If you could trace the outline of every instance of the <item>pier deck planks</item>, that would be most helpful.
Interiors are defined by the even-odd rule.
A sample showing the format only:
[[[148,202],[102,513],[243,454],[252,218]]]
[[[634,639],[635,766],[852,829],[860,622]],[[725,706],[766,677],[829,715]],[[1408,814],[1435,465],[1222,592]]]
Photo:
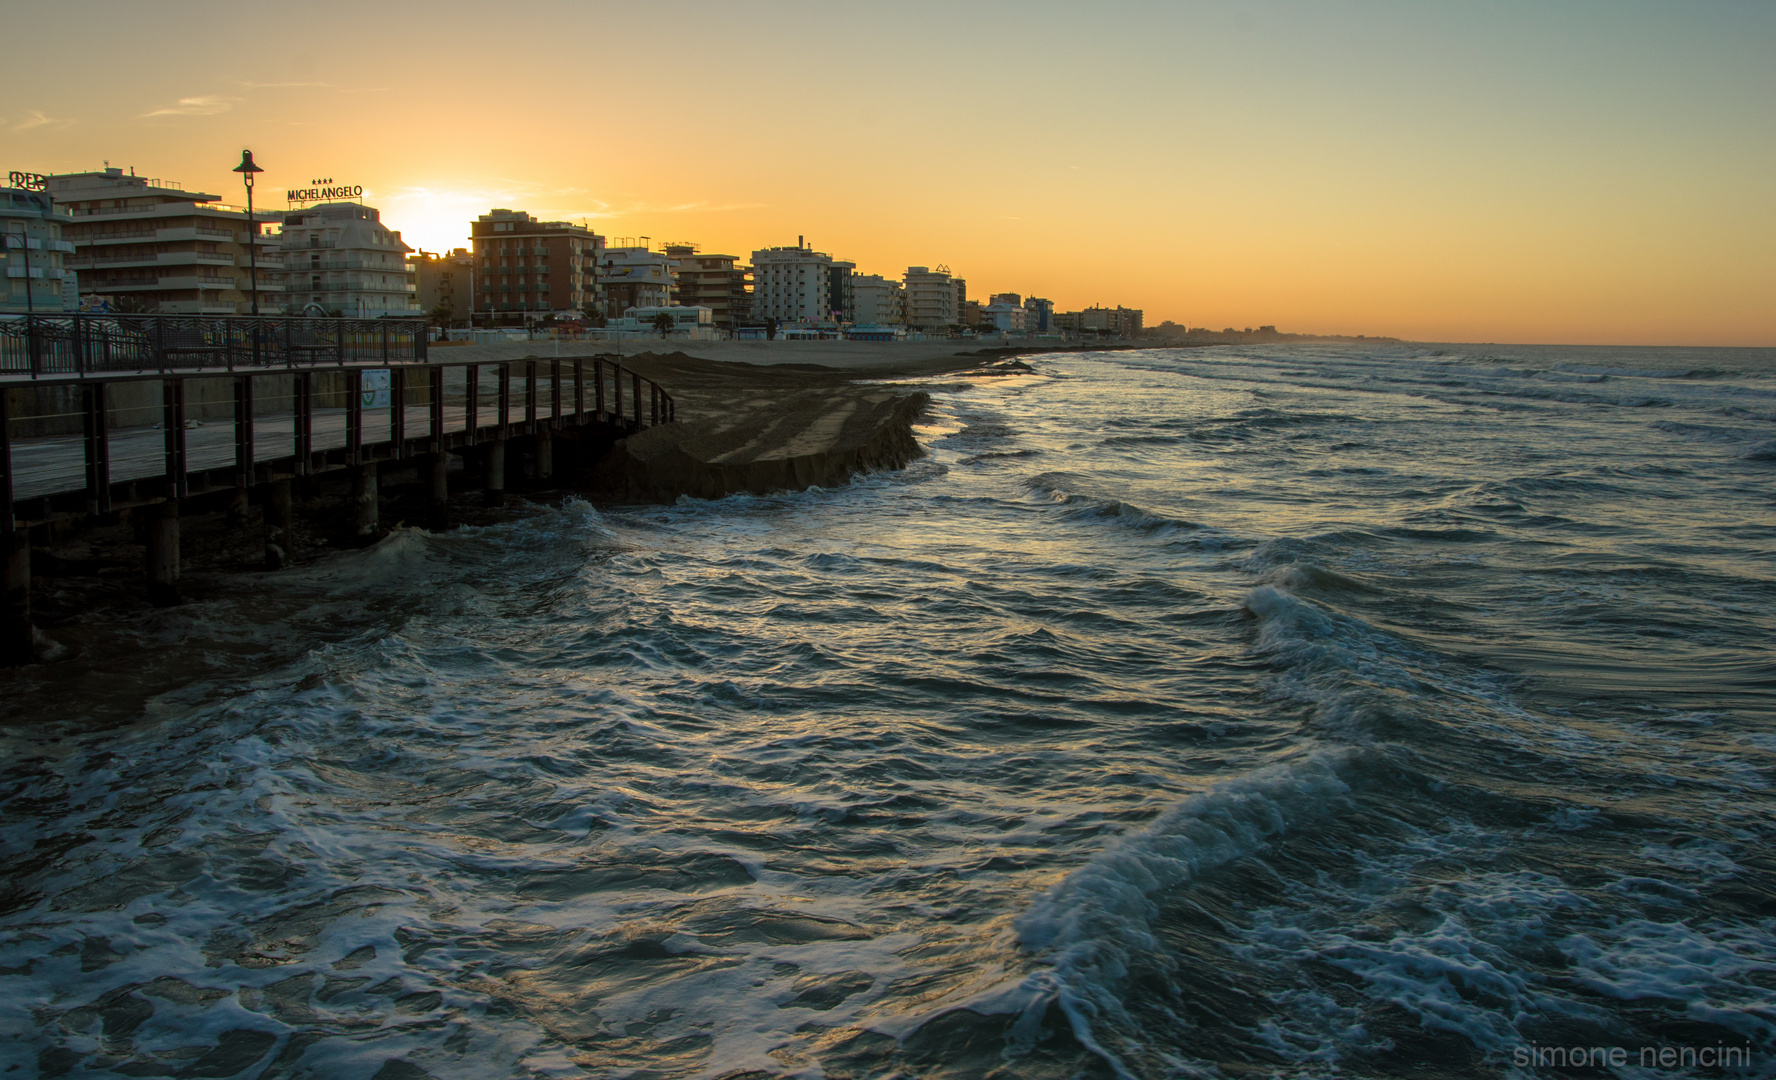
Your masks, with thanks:
[[[86,484],[83,438],[77,434],[13,440],[14,498],[23,499],[83,490]],[[165,437],[160,425],[109,429],[110,479],[116,482],[165,476]],[[235,426],[232,420],[219,420],[188,427],[186,437],[188,470],[192,472],[227,467],[235,463]],[[295,445],[295,421],[291,415],[256,416],[254,423],[254,460],[267,461],[292,456]],[[346,408],[316,409],[313,416],[314,450],[319,451],[346,447]],[[391,442],[390,407],[362,409],[365,447]],[[430,405],[405,405],[405,429],[411,438],[430,432]],[[444,432],[462,432],[465,428],[465,407],[444,406]],[[498,406],[483,404],[479,409],[478,426],[484,428],[498,424]],[[525,407],[521,399],[508,406],[507,421],[515,425],[524,421]]]

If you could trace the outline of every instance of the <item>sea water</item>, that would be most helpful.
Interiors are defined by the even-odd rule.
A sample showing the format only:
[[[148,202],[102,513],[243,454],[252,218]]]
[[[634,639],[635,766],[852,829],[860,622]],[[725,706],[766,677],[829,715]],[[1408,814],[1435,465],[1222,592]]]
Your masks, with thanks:
[[[1776,1060],[1776,634],[1776,352],[1336,344],[1049,355],[1021,374],[934,380],[915,465],[836,489],[653,506],[534,505],[508,523],[436,535],[401,527],[375,548],[239,584],[197,578],[187,606],[69,628],[61,662],[6,676],[0,821],[0,1075],[326,1077],[1582,1076],[1546,1050],[1622,1052],[1621,1076],[1660,1076],[1659,1051],[1687,1052],[1705,1075],[1770,1075]]]

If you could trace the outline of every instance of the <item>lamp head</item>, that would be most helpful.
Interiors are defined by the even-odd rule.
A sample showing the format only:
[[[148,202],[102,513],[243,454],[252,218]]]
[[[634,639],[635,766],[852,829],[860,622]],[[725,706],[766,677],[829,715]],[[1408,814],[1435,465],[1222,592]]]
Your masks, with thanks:
[[[254,184],[254,174],[265,171],[260,167],[256,165],[250,150],[243,149],[241,163],[232,170],[243,175],[243,181],[249,188]]]

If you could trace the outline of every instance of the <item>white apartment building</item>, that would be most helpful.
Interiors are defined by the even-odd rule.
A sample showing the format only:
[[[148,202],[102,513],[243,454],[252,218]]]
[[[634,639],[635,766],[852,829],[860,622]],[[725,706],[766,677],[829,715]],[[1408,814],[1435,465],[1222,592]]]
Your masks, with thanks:
[[[47,176],[46,189],[58,206],[70,212],[62,234],[75,248],[65,267],[79,272],[82,293],[102,297],[122,309],[177,314],[243,315],[252,313],[252,267],[256,264],[260,314],[277,314],[284,308],[278,240],[264,228],[283,219],[283,211],[256,209],[251,239],[244,209],[218,203],[216,195],[183,190],[177,182],[151,179],[108,166],[100,171]]]
[[[877,275],[857,275],[851,278],[855,312],[854,321],[856,326],[898,326],[906,323],[906,292],[900,282]]]
[[[922,329],[941,329],[958,323],[960,306],[956,279],[952,278],[947,266],[939,266],[934,270],[924,266],[909,267],[905,279],[906,307],[906,322],[910,326]]]
[[[0,312],[51,314],[73,309],[79,304],[74,271],[64,269],[64,257],[75,250],[71,242],[63,239],[62,230],[68,211],[57,209],[45,191],[20,188],[0,188],[0,271]]]
[[[664,252],[656,252],[645,246],[605,247],[599,281],[605,293],[608,318],[619,318],[630,308],[659,309],[671,306],[677,281],[676,269],[677,259]]]
[[[833,260],[830,255],[799,246],[760,250],[752,253],[754,285],[753,316],[754,320],[775,319],[780,324],[829,324],[835,321],[830,304]]]
[[[323,312],[349,318],[420,315],[415,271],[409,268],[406,257],[413,250],[402,241],[400,232],[388,230],[381,224],[379,210],[354,202],[334,202],[315,205],[286,214],[282,239],[285,301],[293,314],[319,307]]]
[[[1027,328],[1027,312],[1020,304],[1001,302],[995,302],[981,309],[983,324],[992,326],[1001,332],[1024,332]]]

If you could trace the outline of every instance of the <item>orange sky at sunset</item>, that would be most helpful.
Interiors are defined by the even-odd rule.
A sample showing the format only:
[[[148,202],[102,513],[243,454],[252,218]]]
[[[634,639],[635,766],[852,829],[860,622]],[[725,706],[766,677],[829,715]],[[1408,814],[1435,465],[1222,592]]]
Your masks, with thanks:
[[[909,264],[948,264],[979,298],[1000,290],[1047,296],[1064,309],[1119,303],[1146,309],[1147,321],[1475,341],[1776,345],[1776,9],[1767,3],[1655,4],[1121,3],[623,4],[590,3],[305,5],[77,2],[9,12],[10,75],[0,93],[1,168],[51,172],[119,165],[241,201],[232,167],[246,145],[265,168],[260,202],[281,210],[283,189],[323,177],[357,184],[409,242],[434,250],[465,243],[468,219],[496,205],[591,222],[607,236],[686,240],[735,255],[806,238],[865,272],[899,276]]]

